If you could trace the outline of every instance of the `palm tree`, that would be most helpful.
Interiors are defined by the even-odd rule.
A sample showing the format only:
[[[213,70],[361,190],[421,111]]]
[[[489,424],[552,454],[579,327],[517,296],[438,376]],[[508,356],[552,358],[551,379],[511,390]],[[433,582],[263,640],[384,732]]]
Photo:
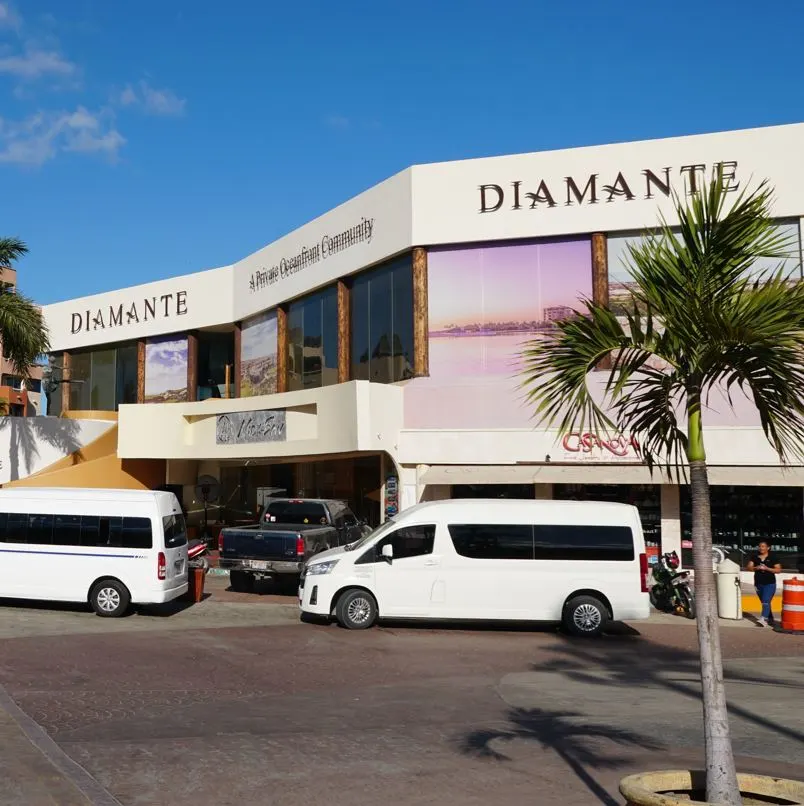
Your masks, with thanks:
[[[804,284],[785,274],[784,264],[753,279],[750,275],[758,257],[789,258],[791,246],[779,235],[770,216],[772,193],[765,181],[752,191],[729,192],[717,176],[689,199],[673,198],[680,227],[673,230],[663,217],[658,230],[630,249],[629,268],[633,300],[620,317],[607,304],[583,300],[584,313],[559,323],[555,339],[528,342],[523,351],[522,387],[540,425],[556,425],[563,433],[589,427],[602,433],[631,432],[641,441],[644,459],[652,470],[659,463],[672,476],[690,479],[692,500],[692,529],[706,757],[707,801],[728,804],[740,804],[728,722],[713,570],[710,501],[704,430],[707,397],[713,389],[742,390],[754,400],[765,435],[783,462],[804,455]],[[605,379],[602,400],[596,401],[590,391],[589,374],[597,372]]]
[[[3,354],[12,364],[16,374],[28,379],[31,367],[50,348],[48,331],[40,309],[28,298],[21,294],[12,291],[9,284],[0,282],[0,343],[2,343]],[[27,247],[21,240],[14,238],[0,238],[0,268],[10,268],[13,263],[27,253]]]

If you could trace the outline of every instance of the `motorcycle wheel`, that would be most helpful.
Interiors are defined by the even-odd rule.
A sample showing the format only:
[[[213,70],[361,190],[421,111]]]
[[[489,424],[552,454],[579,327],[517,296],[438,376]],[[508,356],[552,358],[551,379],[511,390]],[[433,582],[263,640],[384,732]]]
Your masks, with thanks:
[[[695,619],[696,614],[694,597],[690,589],[683,587],[678,587],[677,592],[679,601],[685,616],[689,619]]]

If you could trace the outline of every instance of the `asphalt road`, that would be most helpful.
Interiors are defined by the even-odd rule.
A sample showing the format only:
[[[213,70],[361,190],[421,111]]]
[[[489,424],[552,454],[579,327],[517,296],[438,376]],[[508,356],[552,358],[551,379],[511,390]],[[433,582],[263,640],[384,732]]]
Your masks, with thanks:
[[[701,719],[693,623],[668,618],[627,628],[597,641],[573,641],[552,630],[477,630],[388,626],[361,633],[301,623],[291,600],[230,595],[215,580],[211,599],[173,615],[138,614],[122,620],[105,621],[79,609],[0,606],[0,805],[17,806],[244,804],[459,804],[621,804],[616,782],[631,771],[701,764]],[[735,747],[742,770],[804,778],[804,727],[802,715],[804,637],[784,636],[745,624],[722,629]]]

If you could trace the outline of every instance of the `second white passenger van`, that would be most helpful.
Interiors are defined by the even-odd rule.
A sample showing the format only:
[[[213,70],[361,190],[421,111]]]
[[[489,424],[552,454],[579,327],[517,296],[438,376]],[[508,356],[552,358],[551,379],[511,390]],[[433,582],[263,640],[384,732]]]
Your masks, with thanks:
[[[187,539],[184,519],[178,500],[170,492],[104,489],[43,488],[13,488],[0,491],[0,598],[9,598],[89,603],[99,616],[122,616],[132,603],[147,604],[163,603],[179,597],[188,590]]]
[[[382,618],[417,619],[533,621],[562,622],[567,630],[577,635],[598,635],[610,620],[648,619],[650,609],[647,585],[648,566],[639,514],[634,506],[611,503],[498,499],[492,500],[464,499],[422,503],[403,511],[360,541],[316,554],[304,568],[298,593],[303,614],[336,618],[343,627],[364,630]]]

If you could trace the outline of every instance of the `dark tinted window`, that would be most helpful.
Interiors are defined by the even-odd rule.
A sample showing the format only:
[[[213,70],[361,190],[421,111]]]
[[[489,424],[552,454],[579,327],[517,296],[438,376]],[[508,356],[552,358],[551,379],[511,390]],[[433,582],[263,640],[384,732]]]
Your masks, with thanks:
[[[9,513],[8,517],[6,537],[6,542],[13,543],[27,543],[28,514]]]
[[[378,562],[382,560],[381,553],[383,546],[390,543],[393,547],[393,557],[394,561],[432,554],[434,543],[435,525],[417,525],[399,529],[381,540],[365,553],[357,562],[358,564]]]
[[[129,517],[106,517],[69,515],[0,513],[0,542],[28,543],[32,545],[99,547],[151,548],[153,543],[151,522],[149,518]],[[181,533],[185,542],[183,517],[178,516],[181,522]]]
[[[276,501],[269,504],[264,517],[264,521],[297,525],[310,523],[315,524],[328,523],[327,512],[323,504],[308,502]]]
[[[411,257],[407,256],[361,274],[354,279],[351,296],[351,316],[352,324],[351,347],[352,379],[389,383],[412,377],[413,371],[413,286]]]
[[[536,559],[602,561],[628,561],[634,559],[633,535],[630,528],[621,526],[541,525],[536,525],[534,529],[534,547]]]
[[[545,525],[472,525],[450,525],[449,530],[456,552],[462,556],[483,559],[520,559],[586,561],[628,561],[634,559],[633,535],[630,528],[621,526]]]
[[[449,530],[456,552],[462,556],[487,559],[519,559],[526,560],[533,559],[533,527],[524,525],[450,525]]]
[[[288,390],[325,386],[337,382],[338,357],[337,290],[334,285],[324,290],[290,304],[288,312]]]
[[[165,546],[168,548],[175,548],[184,545],[188,542],[187,537],[185,520],[182,514],[174,514],[163,517],[163,526],[165,538]]]
[[[29,544],[44,545],[52,545],[52,540],[54,519],[53,515],[46,515],[30,514],[28,517],[28,529],[27,540]]]
[[[54,545],[75,546],[80,544],[81,524],[81,516],[75,515],[55,515],[54,520],[53,541]]]
[[[120,546],[126,548],[138,548],[143,549],[152,548],[153,542],[151,519],[142,517],[126,517],[122,519],[122,528]]]

